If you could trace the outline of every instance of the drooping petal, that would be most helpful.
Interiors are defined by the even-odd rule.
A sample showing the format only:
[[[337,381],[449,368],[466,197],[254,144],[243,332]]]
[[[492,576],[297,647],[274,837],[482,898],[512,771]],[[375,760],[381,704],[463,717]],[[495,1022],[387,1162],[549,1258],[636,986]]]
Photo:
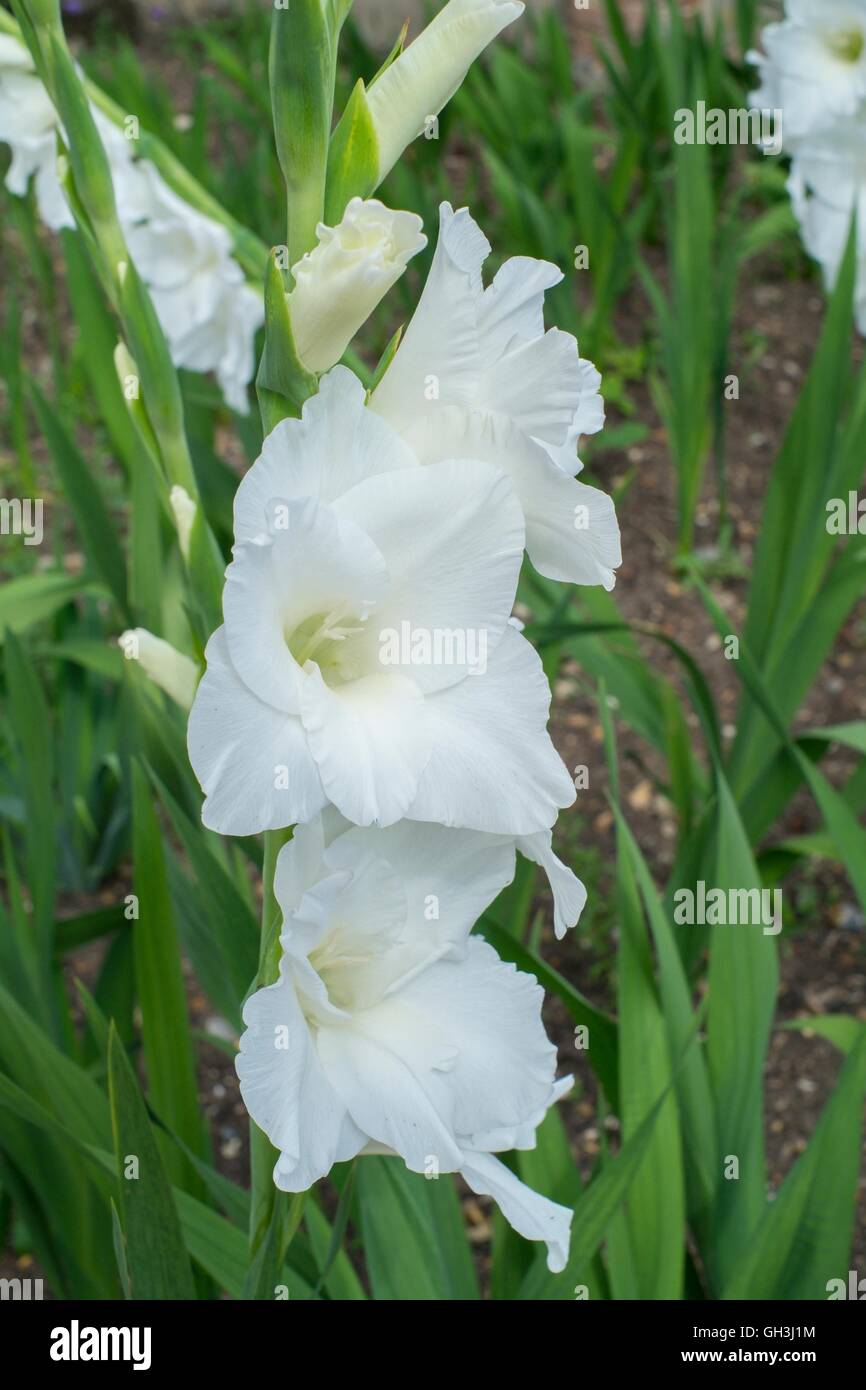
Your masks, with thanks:
[[[419,782],[418,793],[405,814],[413,819],[519,836],[551,827],[559,809],[573,803],[576,791],[546,731],[551,694],[539,658],[529,643],[509,625],[489,659],[487,671],[428,698],[433,752]]]
[[[547,1264],[551,1272],[560,1273],[567,1264],[573,1213],[570,1209],[549,1200],[522,1183],[506,1165],[489,1153],[472,1152],[465,1154],[460,1171],[468,1186],[478,1195],[491,1197],[497,1204],[508,1222],[525,1239],[545,1242],[548,1251]]]
[[[236,494],[234,512],[236,542],[253,540],[268,533],[269,504],[275,499],[310,497],[331,503],[364,479],[399,469],[418,468],[418,463],[407,446],[385,421],[365,407],[366,392],[358,379],[346,368],[338,366],[320,380],[318,393],[305,402],[300,420],[293,419],[280,422],[264,440],[261,454],[242,479]]]
[[[585,886],[574,874],[553,852],[551,832],[545,832],[518,838],[517,845],[520,853],[543,868],[548,878],[554,899],[554,930],[557,938],[561,939],[569,929],[577,924],[586,902],[587,894]]]
[[[248,835],[309,820],[324,808],[327,798],[299,718],[259,701],[245,686],[231,664],[223,627],[213,634],[206,651],[207,669],[197,689],[188,724],[189,759],[206,796],[201,816],[206,826],[223,834]]]

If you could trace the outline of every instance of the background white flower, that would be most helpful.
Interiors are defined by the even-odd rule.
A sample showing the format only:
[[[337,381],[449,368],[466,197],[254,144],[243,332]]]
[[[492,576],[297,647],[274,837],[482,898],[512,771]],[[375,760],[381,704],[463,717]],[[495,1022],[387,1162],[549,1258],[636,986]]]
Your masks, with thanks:
[[[282,1190],[303,1192],[334,1165],[364,1152],[397,1153],[413,1172],[460,1172],[472,1190],[495,1198],[507,1220],[527,1239],[546,1241],[551,1271],[566,1265],[572,1212],[531,1191],[495,1155],[497,1151],[534,1148],[535,1131],[550,1105],[570,1088],[571,1078],[555,1081],[556,1051],[545,1036],[540,1016],[543,992],[533,978],[503,963],[488,944],[469,935],[473,922],[507,882],[510,866],[506,847],[493,848],[482,839],[404,822],[387,830],[350,828],[327,845],[321,820],[301,828],[279,854],[274,889],[284,917],[279,981],[247,1000],[237,1069],[247,1110],[281,1153],[273,1177]],[[430,899],[439,903],[439,918],[430,918]]]
[[[234,559],[227,573],[223,626],[213,635],[206,653],[208,665],[190,717],[188,745],[192,765],[206,794],[204,823],[227,834],[243,834],[309,820],[330,801],[356,824],[391,824],[402,817],[515,835],[533,834],[551,827],[558,809],[574,801],[573,786],[545,731],[551,694],[536,652],[509,623],[525,536],[520,507],[507,478],[489,464],[468,457],[423,467],[390,427],[365,406],[365,392],[351,372],[338,366],[326,377],[298,420],[284,420],[271,434],[236,494]],[[475,674],[459,642],[442,662],[391,664],[383,659],[382,636],[408,622],[417,633],[484,634],[486,657],[484,674]]]
[[[604,419],[598,371],[579,357],[576,339],[557,329],[544,330],[544,292],[562,280],[562,272],[552,264],[520,256],[508,261],[485,290],[480,271],[491,247],[466,208],[456,213],[447,202],[440,207],[440,231],[433,264],[417,308],[395,356],[371,398],[371,406],[397,429],[425,464],[463,455],[484,459],[508,473],[521,502],[525,519],[527,552],[539,572],[555,580],[612,587],[621,557],[619,531],[612,500],[605,494],[574,479],[578,470],[577,439],[600,429]]]
[[[248,412],[247,387],[255,371],[255,334],[265,318],[261,292],[248,285],[241,269],[232,256],[231,238],[225,228],[175,195],[150,161],[134,159],[134,143],[97,108],[91,109],[110,163],[118,213],[136,268],[148,286],[175,365],[197,372],[214,372],[228,404],[239,413]],[[75,227],[57,172],[57,114],[25,48],[11,37],[0,33],[0,142],[8,143],[13,154],[5,185],[18,197],[25,194],[32,177],[40,217],[53,231]]]
[[[134,263],[148,286],[175,364],[192,371],[214,372],[228,404],[241,414],[248,410],[246,388],[255,373],[255,334],[265,318],[261,292],[248,285],[241,269],[231,254],[231,238],[225,227],[193,209],[172,191],[149,161],[140,162],[145,183],[137,209],[125,204],[126,237]]]
[[[352,338],[403,272],[410,259],[427,245],[420,217],[413,213],[392,211],[378,200],[355,197],[349,203],[338,227],[332,228],[319,224],[317,246],[292,268],[295,284],[288,298],[295,344],[303,364],[312,372],[322,372],[339,361]]]
[[[52,231],[75,227],[75,223],[57,175],[57,116],[49,95],[37,74],[29,50],[9,35],[0,33],[0,142],[9,145],[12,158],[5,180],[6,186],[15,196],[25,196],[32,177],[39,216]],[[100,135],[109,157],[119,194],[133,204],[137,204],[136,177],[130,146],[120,130],[94,107],[93,113]]]
[[[858,116],[862,122],[866,88],[866,0],[786,0],[784,21],[766,26],[761,37],[765,53],[751,52],[747,58],[759,68],[761,87],[750,96],[751,105],[764,109],[783,110],[783,139],[786,152],[792,153],[812,137],[825,135]]]

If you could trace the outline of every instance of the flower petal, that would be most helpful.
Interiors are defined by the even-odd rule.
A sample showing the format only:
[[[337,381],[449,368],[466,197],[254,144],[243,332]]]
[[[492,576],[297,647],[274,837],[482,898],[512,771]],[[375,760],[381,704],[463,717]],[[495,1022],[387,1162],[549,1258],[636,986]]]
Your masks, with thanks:
[[[362,529],[330,507],[310,497],[274,503],[275,531],[260,543],[236,544],[227,573],[223,601],[226,639],[234,668],[253,694],[279,708],[298,712],[300,687],[303,682],[302,653],[293,656],[287,640],[305,620],[325,616],[338,609],[346,615],[363,616],[387,588],[388,577],[383,556]]]
[[[506,477],[498,469],[468,457],[405,473],[398,478],[373,478],[351,490],[334,507],[340,516],[353,519],[383,555],[391,583],[368,626],[369,664],[388,673],[403,673],[426,693],[452,685],[472,671],[483,670],[489,650],[499,642],[512,609],[523,552],[524,528],[520,506]]]
[[[560,283],[564,277],[559,267],[549,262],[519,255],[506,261],[481,296],[478,306],[478,316],[482,355],[485,367],[493,366],[515,340],[529,341],[541,338],[544,333],[544,293]]]
[[[417,791],[418,780],[430,756],[431,743],[425,702],[417,686],[402,676],[371,675],[335,688],[328,687],[316,667],[309,667],[301,691],[301,717],[325,792],[337,807],[354,824],[365,825],[375,821],[388,826],[401,818]]]
[[[570,1209],[553,1202],[527,1187],[500,1161],[490,1154],[474,1152],[465,1154],[460,1171],[468,1186],[478,1195],[491,1197],[497,1204],[508,1222],[525,1239],[545,1242],[548,1251],[547,1264],[551,1272],[560,1273],[567,1264],[573,1213]]]
[[[489,659],[487,671],[428,698],[433,752],[419,782],[418,793],[405,813],[412,819],[515,835],[529,834],[551,827],[559,808],[573,804],[576,791],[546,731],[551,694],[539,659],[530,644],[510,626]]]
[[[318,882],[325,872],[323,861],[325,846],[324,815],[318,815],[307,823],[296,826],[290,841],[278,852],[274,873],[274,894],[285,920],[296,910],[306,892]]]
[[[376,199],[364,200],[357,196],[350,199],[339,225],[333,228],[320,223],[317,228],[317,243],[292,269],[294,285],[288,297],[296,348],[301,360],[311,372],[321,372],[338,362],[355,334],[403,272],[410,258],[427,246],[420,217],[413,213],[393,211]]]
[[[620,535],[613,502],[604,492],[573,479],[554,463],[542,445],[523,434],[505,414],[471,414],[454,408],[420,419],[407,439],[425,465],[447,456],[464,456],[493,463],[509,474],[525,518],[527,552],[539,573],[556,580],[614,588],[614,570],[621,562]]]
[[[440,206],[440,233],[430,272],[416,309],[393,360],[370,399],[371,409],[388,420],[401,435],[417,418],[419,414],[439,402],[470,408],[478,390],[480,362],[476,307],[481,291],[481,266],[492,248],[465,207],[455,213],[448,202]]]
[[[335,867],[348,867],[350,856],[367,849],[387,861],[400,876],[407,894],[407,923],[409,932],[417,931],[438,942],[464,942],[476,921],[513,877],[515,865],[514,842],[511,838],[405,820],[390,827],[349,828],[329,847],[329,862]]]
[[[318,393],[304,404],[301,419],[288,419],[279,423],[264,440],[262,452],[241,481],[235,499],[235,535],[237,542],[253,540],[268,532],[268,504],[275,498],[314,497],[330,503],[367,477],[418,466],[410,450],[382,418],[365,407],[366,394],[359,380],[346,368],[338,366],[320,380]]]
[[[355,1124],[369,1137],[401,1156],[410,1170],[423,1173],[430,1157],[436,1158],[441,1172],[455,1171],[462,1160],[461,1151],[404,1059],[404,1044],[399,1038],[394,1050],[357,1022],[353,1028],[321,1028],[318,1040],[319,1053],[330,1084],[340,1095]],[[417,1039],[417,1030],[413,1029],[413,1039]]]
[[[327,799],[299,719],[260,701],[244,685],[231,664],[223,627],[213,634],[206,651],[207,669],[198,687],[188,724],[188,748],[191,764],[206,795],[202,816],[205,826],[224,834],[248,835],[309,820],[321,811]]]
[[[493,948],[477,937],[469,937],[463,954],[434,962],[402,984],[395,982],[385,1000],[367,1011],[362,1022],[367,1035],[403,1058],[424,1092],[461,1147],[475,1147],[474,1136],[479,1132],[519,1126],[532,1118],[538,1124],[551,1102],[557,1051],[546,1035],[540,1018],[544,992],[533,977],[500,960]]]
[[[486,371],[480,385],[476,403],[478,408],[505,414],[527,435],[555,446],[566,442],[580,397],[583,377],[576,339],[572,335],[552,327],[542,337],[526,342],[517,342]]]
[[[586,902],[587,894],[585,886],[554,853],[552,847],[552,836],[550,832],[541,832],[534,835],[521,837],[516,841],[520,853],[544,869],[552,891],[554,900],[554,930],[557,938],[562,940],[567,930],[577,924]]]
[[[289,1191],[303,1191],[329,1172],[334,1163],[354,1156],[363,1148],[367,1136],[353,1123],[339,1094],[332,1088],[321,1065],[291,980],[290,967],[284,962],[278,982],[255,992],[245,1003],[243,1014],[246,1030],[242,1036],[236,1066],[242,1096],[248,1112],[281,1154],[273,1176],[279,1188]]]

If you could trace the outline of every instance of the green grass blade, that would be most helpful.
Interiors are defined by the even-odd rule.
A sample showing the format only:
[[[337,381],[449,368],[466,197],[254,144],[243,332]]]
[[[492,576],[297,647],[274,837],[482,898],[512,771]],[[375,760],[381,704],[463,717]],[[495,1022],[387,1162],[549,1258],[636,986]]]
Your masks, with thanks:
[[[145,774],[137,763],[132,764],[134,889],[139,915],[133,926],[136,979],[142,1018],[142,1034],[149,1098],[157,1115],[201,1158],[209,1156],[206,1135],[198,1104],[193,1045],[188,1024],[183,976],[162,844]],[[160,1149],[172,1180],[197,1195],[203,1194],[202,1182],[183,1155],[163,1140]]]
[[[109,1038],[109,1090],[126,1262],[132,1294],[136,1299],[192,1299],[195,1295],[192,1274],[170,1185],[133,1071],[116,1031],[112,1026]]]

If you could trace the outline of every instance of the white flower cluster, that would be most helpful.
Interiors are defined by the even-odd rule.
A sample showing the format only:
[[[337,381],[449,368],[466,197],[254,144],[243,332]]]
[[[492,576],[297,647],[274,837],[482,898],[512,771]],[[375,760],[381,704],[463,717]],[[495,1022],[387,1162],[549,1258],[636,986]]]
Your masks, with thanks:
[[[547,732],[551,693],[541,661],[512,616],[524,553],[546,578],[611,588],[622,555],[612,499],[579,480],[578,441],[604,424],[599,376],[570,335],[544,326],[544,293],[563,279],[558,267],[523,256],[508,260],[485,288],[481,271],[491,247],[467,210],[441,205],[438,245],[415,315],[371,392],[340,360],[349,342],[426,241],[419,217],[354,196],[336,227],[318,226],[316,245],[293,267],[287,303],[294,349],[319,386],[301,410],[273,427],[235,494],[233,551],[223,595],[223,623],[207,643],[205,671],[192,698],[191,661],[139,628],[123,634],[121,645],[178,704],[190,705],[187,750],[205,796],[202,816],[209,829],[231,836],[294,830],[276,857],[273,889],[281,914],[279,976],[247,999],[237,1068],[248,1112],[280,1153],[273,1179],[282,1190],[303,1192],[340,1162],[364,1153],[395,1154],[428,1178],[458,1171],[474,1192],[494,1198],[516,1231],[547,1246],[549,1268],[562,1271],[568,1258],[571,1211],[527,1188],[496,1154],[530,1148],[547,1110],[572,1084],[556,1077],[556,1053],[541,1024],[542,989],[471,932],[514,876],[517,852],[543,868],[551,886],[556,937],[577,923],[587,898],[584,886],[552,851],[552,827],[576,790]],[[371,111],[383,166],[450,96],[479,49],[523,10],[519,0],[454,0],[371,88]],[[142,225],[140,255],[150,266],[171,265],[156,218]],[[171,498],[182,548],[191,526],[191,500],[177,487]],[[152,279],[157,300],[180,286]]]
[[[175,365],[199,372],[214,372],[228,405],[242,414],[248,410],[247,387],[255,371],[254,339],[264,317],[261,292],[247,284],[243,271],[233,258],[231,237],[224,226],[195,210],[172,191],[150,161],[134,157],[134,143],[96,107],[91,108],[110,164],[119,216],[134,263],[150,291]],[[10,146],[12,156],[5,186],[15,195],[24,195],[32,177],[38,210],[44,223],[54,231],[75,226],[57,172],[57,115],[26,48],[10,35],[0,34],[0,141]]]
[[[792,158],[788,188],[807,251],[820,263],[827,288],[834,286],[850,232],[852,215],[857,210],[858,268],[856,295],[856,314],[859,331],[866,335],[866,0],[786,0],[784,20],[767,26],[762,33],[764,53],[748,55],[760,70],[761,87],[750,99],[753,105],[782,110],[784,149]]]
[[[579,357],[575,338],[543,325],[544,292],[562,278],[557,267],[525,257],[508,261],[485,289],[481,270],[490,246],[469,213],[443,204],[435,258],[414,318],[371,398],[351,370],[333,365],[298,417],[277,424],[237,490],[234,545],[223,599],[224,623],[211,638],[189,721],[189,757],[205,793],[203,820],[215,831],[239,836],[297,826],[277,858],[275,893],[282,915],[280,978],[248,998],[238,1071],[248,1111],[280,1152],[274,1179],[283,1190],[303,1191],[340,1161],[362,1153],[397,1153],[417,1173],[460,1172],[474,1192],[493,1196],[515,1229],[546,1244],[552,1270],[566,1264],[571,1212],[526,1188],[495,1153],[531,1147],[544,1112],[571,1084],[555,1077],[556,1056],[541,1023],[542,990],[469,932],[515,872],[515,851],[544,866],[553,890],[556,935],[576,924],[587,894],[553,852],[551,830],[559,810],[575,801],[575,788],[546,731],[551,693],[539,657],[511,618],[524,548],[542,575],[611,588],[621,553],[612,500],[577,479],[577,440],[604,423],[598,372]],[[417,218],[354,201],[337,234],[323,236],[296,279],[288,306],[311,365],[328,366],[423,240]]]

